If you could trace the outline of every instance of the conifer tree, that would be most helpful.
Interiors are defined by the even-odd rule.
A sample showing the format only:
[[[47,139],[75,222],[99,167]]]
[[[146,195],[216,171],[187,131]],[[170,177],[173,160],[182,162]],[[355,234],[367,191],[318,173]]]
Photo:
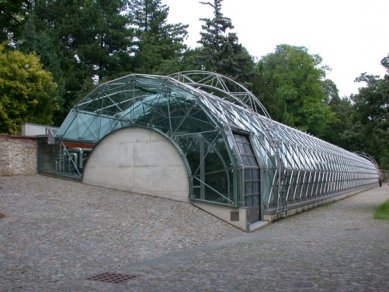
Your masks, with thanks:
[[[130,54],[132,43],[132,31],[129,27],[129,20],[125,13],[128,1],[120,0],[105,1],[101,0],[91,1],[86,0],[76,1],[56,0],[58,1],[36,0],[24,26],[24,32],[18,39],[17,45],[26,52],[36,52],[40,57],[45,67],[50,70],[59,86],[61,97],[61,109],[56,119],[56,123],[61,123],[64,117],[77,99],[85,95],[96,83],[111,79],[132,71],[132,58]]]
[[[18,37],[26,20],[26,16],[30,10],[33,2],[32,0],[0,0],[0,42],[6,41],[13,42]]]
[[[162,4],[160,0],[130,0],[130,13],[136,37],[135,48],[135,53],[136,71],[142,73],[171,73],[179,67],[179,63],[186,47],[184,41],[187,36],[187,26],[180,23],[176,24],[171,24],[167,23],[167,19],[169,10],[167,6]]]
[[[199,19],[205,23],[202,25],[201,38],[199,42],[202,46],[200,52],[197,62],[201,65],[204,70],[217,72],[231,77],[238,81],[245,83],[249,80],[254,65],[250,55],[244,47],[239,42],[236,33],[230,32],[234,27],[230,18],[223,16],[221,11],[222,5],[222,0],[214,0],[213,3],[209,2],[199,2],[205,5],[209,5],[213,10],[214,15],[212,19],[206,18]]]

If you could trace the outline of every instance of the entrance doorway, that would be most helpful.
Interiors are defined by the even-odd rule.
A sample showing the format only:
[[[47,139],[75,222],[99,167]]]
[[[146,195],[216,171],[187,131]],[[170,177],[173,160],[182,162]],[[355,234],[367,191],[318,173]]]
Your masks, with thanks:
[[[246,135],[238,134],[234,134],[235,139],[243,165],[242,177],[243,191],[244,199],[247,210],[247,222],[250,224],[261,220],[261,206],[260,183],[260,169],[248,136]]]

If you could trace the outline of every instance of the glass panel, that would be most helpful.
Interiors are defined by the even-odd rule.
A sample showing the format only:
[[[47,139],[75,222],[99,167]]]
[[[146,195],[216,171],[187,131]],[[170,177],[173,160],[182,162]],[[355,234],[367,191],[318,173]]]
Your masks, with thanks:
[[[245,194],[252,194],[253,192],[253,183],[251,182],[246,182],[245,185]]]
[[[251,169],[245,169],[245,179],[247,180],[251,180],[253,177],[253,171],[255,170]]]
[[[219,98],[215,98],[209,93],[200,94],[189,85],[178,83],[167,77],[139,75],[133,74],[100,85],[77,104],[70,112],[58,131],[57,138],[61,140],[84,141],[94,144],[113,131],[122,127],[138,125],[154,128],[167,135],[180,147],[188,162],[191,171],[208,186],[198,184],[199,188],[193,188],[194,197],[237,206],[240,194],[233,195],[233,190],[257,180],[259,185],[259,165],[262,170],[261,187],[265,207],[276,204],[278,192],[275,177],[277,149],[274,145],[280,145],[280,159],[284,166],[299,172],[299,177],[294,178],[290,186],[289,197],[293,196],[295,200],[318,197],[378,182],[378,174],[375,165],[369,160],[294,129],[275,122],[252,111],[239,107]],[[233,186],[233,168],[245,168],[242,176],[235,179],[236,187]],[[251,143],[248,135],[232,134],[232,128],[251,133]],[[202,161],[205,165],[201,177],[198,172]],[[200,150],[203,145],[204,157],[200,158]],[[205,189],[208,194],[201,196],[200,191]],[[257,192],[257,187],[253,187],[250,192]]]
[[[243,135],[235,134],[235,141],[238,147],[239,153],[241,157],[243,165],[248,168],[244,168],[244,191],[245,201],[246,207],[251,208],[256,208],[257,211],[252,210],[248,213],[250,218],[249,220],[251,223],[261,219],[259,217],[260,197],[260,181],[258,165],[252,148],[248,137]]]
[[[257,181],[258,183],[253,183],[253,193],[258,194],[259,193],[259,181]]]

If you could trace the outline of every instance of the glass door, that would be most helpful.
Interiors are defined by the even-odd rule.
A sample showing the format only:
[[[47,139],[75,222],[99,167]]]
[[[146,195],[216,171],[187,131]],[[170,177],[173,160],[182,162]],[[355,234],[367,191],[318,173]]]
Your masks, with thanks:
[[[261,220],[261,207],[260,184],[260,171],[258,163],[255,156],[249,139],[247,135],[238,134],[234,134],[236,144],[240,155],[243,166],[242,177],[243,175],[243,190],[245,205],[247,208],[247,219],[250,224]]]

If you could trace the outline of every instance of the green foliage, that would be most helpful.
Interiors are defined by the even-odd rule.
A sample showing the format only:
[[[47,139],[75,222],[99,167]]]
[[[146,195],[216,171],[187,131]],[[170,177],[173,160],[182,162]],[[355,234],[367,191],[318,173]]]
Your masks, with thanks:
[[[325,78],[325,69],[319,66],[322,60],[318,55],[309,55],[305,47],[298,47],[287,45],[280,45],[276,47],[275,52],[267,55],[260,60],[257,65],[257,74],[254,81],[255,91],[273,118],[278,121],[320,137],[324,137],[328,129],[330,123],[335,117],[328,104],[329,96],[326,96],[325,85],[322,80]]]
[[[88,0],[78,1],[68,1],[64,0],[52,1],[36,0],[24,26],[24,31],[19,37],[17,44],[24,52],[36,52],[40,57],[45,67],[52,72],[56,82],[59,86],[61,109],[56,118],[57,123],[61,123],[63,119],[83,90],[90,89],[93,85],[93,80],[100,82],[115,78],[131,71],[132,65],[131,49],[132,39],[132,30],[128,28],[130,23],[125,13],[127,1],[118,0],[108,1],[101,0],[93,1]]]
[[[135,52],[135,71],[142,73],[151,73],[164,74],[179,71],[180,61],[186,48],[184,41],[187,36],[187,25],[180,24],[168,24],[167,21],[169,10],[166,5],[162,5],[160,0],[130,0],[130,15],[136,38],[134,42]]]
[[[194,49],[189,49],[185,50],[179,58],[173,58],[165,60],[163,60],[161,64],[158,66],[158,70],[156,72],[157,74],[168,75],[175,72],[193,70],[201,70],[201,66],[199,66],[196,62],[199,50],[198,48]]]
[[[367,85],[359,89],[359,93],[350,97],[354,103],[353,121],[354,126],[351,132],[356,140],[360,150],[370,154],[376,159],[381,168],[385,169],[389,169],[389,150],[387,146],[389,143],[389,74],[387,74],[382,78],[364,73],[355,81],[363,82]],[[381,62],[388,72],[389,72],[389,54]]]
[[[387,200],[381,205],[377,208],[374,214],[374,219],[378,219],[389,220],[389,200]]]
[[[353,107],[351,101],[347,98],[339,98],[338,90],[335,84],[332,80],[327,79],[322,82],[326,98],[326,102],[329,106],[331,111],[333,114],[333,118],[329,121],[327,129],[321,137],[325,140],[331,143],[335,144],[344,148],[349,148],[350,146],[349,142],[347,138],[348,131],[352,128],[353,124],[351,118],[353,111]]]
[[[234,28],[230,18],[224,17],[221,11],[221,6],[222,0],[214,0],[213,3],[209,2],[201,2],[202,4],[211,6],[213,10],[214,16],[212,19],[205,18],[201,19],[204,23],[202,26],[201,38],[199,42],[202,46],[197,59],[197,62],[204,70],[216,72],[234,78],[234,79],[243,83],[247,83],[252,73],[254,64],[251,57],[245,48],[238,42],[238,38],[236,34],[228,31]]]
[[[54,123],[59,125],[76,101],[84,96],[99,83],[134,72],[156,74],[169,74],[173,72],[197,69],[217,72],[233,78],[252,90],[259,97],[274,119],[312,134],[352,151],[364,151],[374,156],[382,167],[389,169],[389,148],[383,146],[389,143],[388,126],[388,76],[382,79],[364,74],[357,80],[366,83],[366,87],[350,99],[340,98],[335,84],[326,78],[326,68],[321,65],[321,58],[316,55],[310,55],[306,48],[283,45],[277,46],[276,50],[262,58],[255,67],[252,58],[234,33],[231,19],[222,14],[222,0],[205,0],[201,3],[213,9],[213,17],[200,19],[203,23],[199,48],[187,49],[184,43],[187,36],[187,25],[167,23],[169,8],[159,0],[82,0],[76,1],[58,0],[54,1],[44,0],[0,0],[0,40],[10,40],[10,44],[30,56],[32,52],[38,56],[45,70],[50,71],[57,85],[57,91],[50,96],[37,99],[34,94],[23,97],[33,86],[30,81],[23,83],[17,73],[12,84],[9,74],[1,80],[7,80],[7,86],[1,88],[1,131],[16,133],[21,121],[49,123],[54,110]],[[389,56],[382,61],[384,67],[389,68]],[[1,47],[3,54],[17,53]],[[2,65],[1,75],[11,69]],[[39,107],[34,108],[35,99],[39,101]],[[44,86],[37,83],[36,88]],[[44,118],[46,107],[48,115]],[[52,90],[49,86],[45,92]]]
[[[22,122],[31,122],[45,124],[51,124],[54,111],[57,110],[57,88],[50,73],[44,70],[38,58],[32,54],[25,54],[17,50],[9,49],[4,42],[0,47],[0,133],[19,134]]]
[[[78,25],[77,33],[78,31],[77,39],[72,41],[78,41],[75,52],[83,65],[88,67],[92,72],[93,76],[96,75],[101,80],[107,80],[117,77],[125,72],[130,68],[131,64],[129,53],[130,53],[129,47],[131,46],[132,31],[126,27],[130,22],[126,16],[121,14],[125,12],[127,2],[119,0],[115,0],[107,1],[101,0],[99,1],[85,1],[85,5],[79,11],[79,21],[74,24]],[[74,36],[70,33],[69,38]]]
[[[18,33],[24,24],[27,12],[31,9],[32,1],[28,0],[0,0],[0,42],[6,41],[10,41],[14,40],[14,36],[19,34]]]
[[[50,71],[58,87],[58,101],[59,107],[54,116],[54,123],[58,125],[62,122],[62,119],[65,114],[64,110],[67,109],[65,106],[66,87],[65,86],[66,78],[64,78],[64,72],[62,71],[61,64],[62,57],[57,45],[52,40],[51,32],[47,30],[43,30],[37,31],[36,24],[38,21],[34,12],[31,12],[24,25],[24,27],[18,40],[18,48],[27,53],[33,52],[38,55],[41,62],[46,70]]]
[[[334,115],[334,117],[329,123],[328,130],[322,138],[327,141],[347,149],[350,149],[349,139],[347,138],[348,132],[353,126],[351,116],[352,118],[353,109],[351,101],[347,98],[341,98],[337,97],[339,98],[332,99],[329,103],[330,108]]]

